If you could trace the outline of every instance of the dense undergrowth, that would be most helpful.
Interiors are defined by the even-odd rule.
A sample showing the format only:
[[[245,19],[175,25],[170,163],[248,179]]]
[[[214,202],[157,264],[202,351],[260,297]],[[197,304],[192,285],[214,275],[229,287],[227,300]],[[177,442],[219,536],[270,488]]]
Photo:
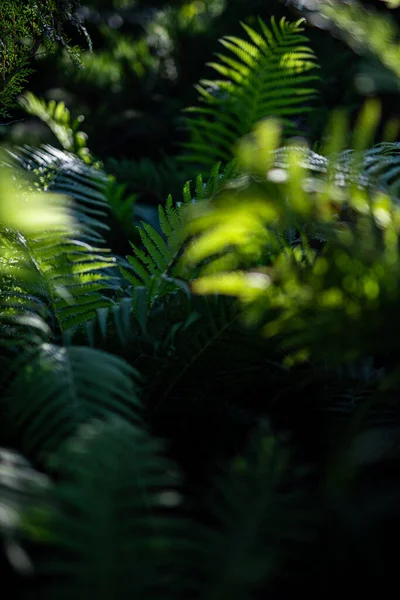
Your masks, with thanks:
[[[324,90],[324,71],[308,37],[303,19],[256,19],[242,23],[240,34],[226,31],[212,65],[215,74],[197,84],[198,99],[180,117],[184,133],[179,151],[160,160],[100,157],[91,147],[80,118],[73,118],[63,101],[44,100],[27,91],[18,101],[21,109],[43,122],[55,136],[53,145],[8,144],[1,157],[0,184],[0,379],[1,391],[0,512],[2,599],[125,598],[229,600],[280,598],[296,593],[318,598],[344,593],[378,593],[387,599],[396,587],[396,545],[399,520],[399,394],[400,206],[400,151],[397,122],[383,114],[378,92],[381,81],[398,89],[399,77],[394,25],[356,5],[323,1],[311,16],[346,34],[366,58],[358,77],[368,78],[376,93],[359,106],[353,119],[346,110],[334,110],[317,136]],[[131,183],[136,177],[151,188],[152,200]],[[153,205],[169,183],[175,193]]]

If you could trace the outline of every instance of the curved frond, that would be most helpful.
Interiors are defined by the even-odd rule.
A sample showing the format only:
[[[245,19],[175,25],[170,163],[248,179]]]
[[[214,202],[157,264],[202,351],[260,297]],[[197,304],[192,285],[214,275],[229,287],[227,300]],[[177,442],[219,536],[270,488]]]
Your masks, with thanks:
[[[73,346],[61,347],[50,344],[43,344],[34,352],[25,354],[14,363],[10,378],[11,382],[3,399],[3,407],[9,440],[20,440],[23,450],[29,455],[52,451],[60,445],[62,441],[73,434],[79,425],[95,417],[105,417],[112,414],[118,415],[132,422],[137,422],[139,406],[137,388],[138,372],[122,359],[105,352],[84,346]]]
[[[19,104],[27,113],[37,117],[43,121],[52,131],[60,143],[64,150],[74,153],[87,164],[90,164],[93,160],[86,145],[87,135],[83,132],[79,131],[80,124],[84,120],[83,116],[76,118],[72,122],[70,112],[62,101],[58,103],[54,100],[47,102],[42,99],[37,97],[31,92],[26,92],[19,100]]]
[[[106,192],[109,182],[109,178],[105,172],[93,166],[86,164],[72,153],[60,150],[48,145],[38,148],[34,148],[27,146],[17,148],[10,154],[15,161],[27,171],[36,177],[37,185],[44,190],[66,195],[72,198],[71,210],[74,218],[80,224],[81,230],[80,239],[90,244],[104,245],[103,233],[109,230],[108,222],[110,214],[110,208],[107,201]]]
[[[234,36],[227,36],[221,40],[222,45],[231,52],[231,56],[217,54],[219,61],[208,64],[225,79],[215,81],[203,80],[197,88],[203,101],[207,106],[193,107],[189,108],[191,116],[186,119],[190,134],[190,141],[183,145],[187,152],[180,159],[202,165],[212,164],[219,160],[230,161],[233,155],[235,145],[242,136],[250,132],[256,123],[267,117],[279,118],[283,124],[287,134],[298,133],[295,122],[296,117],[311,111],[310,102],[317,96],[313,86],[319,78],[312,72],[317,66],[314,54],[307,45],[308,39],[302,34],[301,20],[294,23],[288,23],[284,18],[277,24],[272,17],[270,28],[259,18],[260,33],[245,24],[241,24],[251,40],[246,41]]]
[[[384,190],[394,198],[400,196],[400,142],[383,142],[365,150],[361,153],[351,149],[347,149],[337,154],[325,157],[312,151],[306,147],[295,147],[299,155],[301,166],[309,171],[314,177],[324,177],[330,169],[335,184],[342,187],[351,183],[355,182],[364,187],[375,187]],[[275,151],[274,166],[284,170],[288,169],[288,158],[290,149],[283,147]]]
[[[186,269],[183,269],[179,261],[186,239],[186,231],[184,226],[185,210],[188,205],[195,202],[210,198],[218,192],[235,173],[235,162],[230,162],[221,173],[219,162],[212,169],[208,181],[204,183],[201,174],[197,178],[194,192],[192,189],[191,182],[187,182],[183,190],[183,202],[173,203],[172,196],[168,197],[165,207],[159,206],[158,211],[161,234],[149,224],[143,222],[138,229],[142,244],[141,248],[131,243],[133,254],[126,257],[130,269],[120,267],[121,272],[127,281],[135,288],[145,288],[150,307],[157,298],[178,290],[185,284],[183,277],[187,277]]]
[[[20,257],[20,266],[26,265],[33,274],[50,311],[57,334],[71,327],[77,327],[96,315],[96,309],[107,306],[111,300],[104,295],[112,293],[118,286],[118,275],[111,269],[116,266],[116,260],[104,244],[103,232],[109,229],[107,222],[110,212],[105,193],[109,182],[105,173],[87,165],[73,155],[48,147],[41,149],[22,148],[16,153],[12,154],[13,158],[28,171],[33,171],[39,180],[38,185],[47,191],[52,192],[52,203],[66,211],[71,217],[69,225],[56,231],[44,230],[29,238],[19,235],[12,235],[12,243],[14,250]]]

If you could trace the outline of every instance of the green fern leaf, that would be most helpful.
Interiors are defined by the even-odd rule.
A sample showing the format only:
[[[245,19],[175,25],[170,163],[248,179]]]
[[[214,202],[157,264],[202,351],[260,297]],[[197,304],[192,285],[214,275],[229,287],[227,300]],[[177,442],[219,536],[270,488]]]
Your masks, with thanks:
[[[201,165],[209,165],[221,160],[231,160],[236,142],[245,134],[249,133],[257,122],[266,117],[280,118],[287,134],[294,134],[296,130],[293,119],[302,114],[310,112],[309,104],[317,95],[312,86],[319,78],[311,72],[317,67],[313,51],[303,44],[308,41],[306,37],[300,34],[302,20],[291,24],[282,18],[278,25],[272,17],[269,29],[263,21],[259,20],[261,34],[247,25],[242,24],[251,41],[246,41],[234,36],[228,36],[221,40],[222,45],[233,54],[233,57],[218,53],[219,62],[208,63],[213,69],[226,78],[222,80],[202,80],[197,88],[206,106],[188,109],[196,117],[188,117],[186,122],[190,133],[190,140],[183,145],[188,152],[180,158],[187,162],[195,162]]]
[[[74,153],[87,164],[93,163],[93,159],[86,145],[87,136],[83,132],[79,131],[79,127],[84,118],[83,116],[71,121],[70,111],[66,107],[64,102],[56,102],[52,100],[47,103],[30,92],[26,92],[19,100],[19,104],[27,113],[37,117],[43,121],[52,131],[60,143],[64,150]]]
[[[71,207],[74,217],[81,226],[81,240],[91,244],[104,244],[103,233],[109,230],[110,207],[107,201],[106,192],[109,185],[109,178],[103,171],[87,164],[72,154],[49,146],[45,146],[41,148],[31,148],[26,146],[21,147],[10,153],[14,160],[25,169],[37,176],[37,186],[46,190],[70,196],[74,201]]]
[[[93,422],[82,427],[75,439],[71,440],[51,463],[61,475],[61,480],[46,496],[51,507],[42,521],[43,536],[37,540],[41,543],[44,561],[39,568],[45,575],[41,592],[42,598],[74,598],[84,600],[89,589],[99,599],[138,597],[149,600],[156,597],[174,598],[174,584],[184,558],[184,550],[188,545],[182,523],[171,511],[180,501],[177,485],[176,466],[160,455],[160,444],[151,438],[145,431],[115,418],[106,423]],[[34,531],[35,515],[31,515],[30,527]],[[49,542],[43,547],[43,539]]]
[[[14,363],[14,372],[10,374],[12,381],[3,400],[3,407],[8,425],[9,440],[20,439],[23,451],[29,456],[45,453],[52,451],[60,445],[63,440],[73,434],[78,426],[91,418],[116,414],[133,422],[137,421],[137,413],[139,406],[137,396],[137,372],[124,361],[110,354],[92,348],[76,346],[61,347],[50,344],[44,344],[38,348],[36,352],[26,354]]]
[[[142,248],[138,248],[135,244],[130,243],[134,254],[126,257],[129,269],[120,265],[121,273],[134,289],[138,286],[146,287],[149,307],[159,298],[166,294],[178,291],[181,287],[176,282],[183,277],[184,273],[179,263],[179,259],[186,237],[184,223],[185,208],[192,203],[206,198],[210,199],[236,172],[236,163],[230,162],[221,173],[221,163],[214,164],[208,180],[205,184],[201,175],[196,178],[194,197],[190,180],[185,184],[183,190],[183,202],[174,205],[171,194],[168,198],[165,207],[159,206],[158,211],[160,227],[165,239],[150,225],[143,222],[139,228],[139,232],[142,243]],[[186,272],[185,277],[190,275]]]
[[[110,297],[118,288],[119,280],[113,269],[116,265],[116,260],[105,246],[103,232],[109,229],[107,222],[110,212],[105,193],[109,180],[105,173],[85,164],[73,155],[48,147],[40,149],[32,149],[26,147],[13,154],[14,159],[27,170],[33,170],[39,178],[38,184],[54,193],[54,203],[67,207],[75,222],[74,227],[56,232],[43,231],[31,239],[27,240],[18,236],[14,238],[14,246],[19,247],[24,257],[24,261],[41,281],[42,293],[52,315],[52,327],[57,335],[71,327],[78,327],[96,316],[96,308],[108,306],[111,302]],[[66,194],[71,198],[66,200]]]

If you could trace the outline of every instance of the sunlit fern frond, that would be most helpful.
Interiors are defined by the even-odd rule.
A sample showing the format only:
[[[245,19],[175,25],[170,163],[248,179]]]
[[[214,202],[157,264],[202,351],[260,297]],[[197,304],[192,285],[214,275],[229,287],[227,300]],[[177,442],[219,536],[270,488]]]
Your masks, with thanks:
[[[386,191],[393,197],[398,197],[400,193],[400,142],[382,142],[360,153],[352,149],[347,149],[337,154],[330,156],[323,156],[305,147],[296,147],[301,157],[300,165],[316,177],[324,177],[330,168],[333,183],[342,187],[354,182],[364,187],[379,188]],[[288,158],[290,149],[283,147],[275,151],[274,166],[284,170],[288,168]]]
[[[120,267],[122,274],[133,288],[133,296],[136,288],[145,288],[148,299],[149,305],[164,295],[180,289],[181,285],[179,281],[187,275],[180,265],[179,260],[186,238],[184,223],[185,209],[189,204],[213,197],[235,173],[235,165],[232,161],[221,172],[221,164],[217,163],[212,169],[208,181],[204,182],[202,176],[198,175],[193,191],[191,182],[186,183],[183,190],[183,201],[174,203],[170,194],[164,207],[160,204],[158,211],[161,234],[153,227],[147,223],[142,223],[138,229],[142,243],[141,248],[131,243],[133,254],[126,257],[130,268]]]
[[[369,355],[374,347],[373,326],[382,333],[383,319],[377,320],[384,306],[388,316],[395,310],[399,270],[397,258],[399,227],[397,144],[386,144],[370,149],[347,150],[325,157],[317,157],[307,149],[290,147],[279,153],[278,169],[269,166],[256,184],[251,182],[236,195],[229,190],[216,202],[194,208],[198,215],[188,226],[193,238],[185,250],[185,256],[191,266],[202,264],[203,277],[191,283],[191,291],[201,294],[224,294],[237,297],[246,308],[247,324],[264,323],[263,334],[273,337],[286,331],[282,349],[296,348],[288,361],[315,359],[326,350],[326,358],[336,363],[362,356],[361,347]],[[290,227],[299,230],[303,238],[300,245],[283,249],[274,245]],[[393,348],[396,339],[387,320],[385,333],[386,347]],[[343,333],[339,353],[337,343],[339,316]],[[310,246],[317,234],[327,243]],[[350,315],[351,309],[358,313],[357,326]],[[322,309],[321,290],[324,290],[326,304]],[[359,281],[369,281],[363,288],[359,287]],[[268,257],[265,248],[269,246],[271,250]],[[367,298],[374,295],[374,304]],[[316,304],[320,309],[313,313]],[[323,344],[329,338],[332,342]]]
[[[27,170],[36,176],[38,187],[52,193],[53,202],[63,207],[72,219],[70,227],[51,232],[44,230],[29,238],[18,235],[13,236],[14,250],[25,258],[41,280],[41,289],[57,323],[58,334],[70,327],[77,327],[95,315],[97,308],[107,306],[110,302],[110,297],[118,286],[118,272],[112,268],[116,266],[116,261],[105,244],[103,233],[109,229],[107,222],[110,212],[105,193],[109,180],[105,173],[85,164],[75,156],[49,147],[41,149],[23,148],[12,154],[13,158]]]
[[[44,99],[36,97],[32,92],[25,92],[23,96],[19,99],[20,106],[29,114],[37,117],[49,127],[60,143],[63,149],[74,154],[88,164],[94,162],[86,145],[87,136],[84,132],[79,131],[80,125],[84,119],[83,115],[73,120],[72,121],[70,112],[63,102],[56,102],[54,99],[47,102]]]
[[[74,199],[71,208],[74,217],[81,226],[81,240],[90,244],[104,245],[103,233],[109,230],[108,222],[110,215],[110,209],[106,196],[106,190],[109,183],[109,176],[102,170],[86,164],[73,154],[47,145],[40,148],[34,148],[26,146],[17,148],[10,153],[13,159],[29,173],[35,177],[39,189],[67,195]]]
[[[400,194],[400,143],[393,143],[388,142],[379,144],[364,152],[361,167],[365,175],[370,183],[381,187],[390,193],[391,196],[399,198]]]
[[[0,296],[0,325],[3,368],[7,362],[6,355],[11,359],[15,353],[25,350],[49,339],[57,329],[55,316],[49,296],[49,287],[42,274],[33,254],[27,246],[46,231],[49,239],[56,245],[64,241],[65,232],[74,226],[68,213],[65,198],[57,195],[37,193],[27,190],[26,185],[17,180],[16,176],[12,177],[9,169],[0,168],[0,180],[2,202],[1,206],[0,253],[1,291]],[[54,289],[53,300],[57,295]]]
[[[7,262],[8,270],[7,285],[3,286],[2,293],[5,306],[17,313],[23,311],[38,315],[46,319],[55,335],[59,335],[68,328],[79,325],[95,315],[95,310],[110,303],[110,299],[103,294],[114,287],[113,278],[106,270],[115,265],[115,259],[106,255],[103,249],[94,248],[76,238],[78,231],[65,230],[54,232],[45,231],[36,234],[34,238],[27,238],[17,232],[7,232],[2,235],[2,247],[7,249]]]
[[[317,65],[312,50],[307,46],[308,38],[301,34],[303,19],[294,23],[288,23],[284,18],[277,24],[272,17],[270,28],[259,18],[260,33],[247,25],[242,24],[251,41],[246,41],[238,37],[228,36],[220,41],[233,55],[216,54],[219,62],[209,63],[224,79],[214,81],[202,80],[197,88],[204,104],[187,110],[193,115],[186,119],[190,135],[189,142],[184,143],[185,153],[181,160],[197,163],[202,166],[212,164],[219,160],[228,161],[233,157],[235,145],[242,136],[250,132],[256,123],[267,117],[275,117],[280,118],[288,134],[296,133],[295,117],[311,111],[310,103],[316,96],[314,85],[318,78],[313,72]]]

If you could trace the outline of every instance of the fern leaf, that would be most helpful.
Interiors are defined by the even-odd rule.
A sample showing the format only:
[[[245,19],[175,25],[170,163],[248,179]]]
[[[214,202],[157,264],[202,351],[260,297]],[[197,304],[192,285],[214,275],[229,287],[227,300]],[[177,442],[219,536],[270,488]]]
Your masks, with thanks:
[[[36,175],[38,179],[38,185],[46,190],[63,194],[72,197],[74,201],[71,207],[75,218],[81,226],[81,239],[89,243],[104,244],[103,232],[109,229],[108,223],[110,214],[110,208],[107,201],[106,192],[109,182],[108,176],[101,170],[88,165],[72,154],[58,150],[50,146],[45,146],[41,148],[32,148],[25,146],[18,149],[10,154],[24,169]]]
[[[309,104],[317,95],[312,86],[319,78],[311,72],[317,67],[313,52],[303,43],[308,41],[306,37],[300,34],[302,21],[288,23],[284,18],[278,24],[272,19],[269,27],[259,19],[261,33],[242,23],[250,42],[235,36],[227,36],[220,41],[224,47],[231,52],[233,56],[217,55],[220,61],[208,64],[226,78],[223,80],[202,80],[197,88],[207,107],[190,108],[191,115],[197,115],[186,119],[191,139],[183,145],[188,152],[182,157],[183,161],[207,165],[222,160],[229,161],[232,157],[235,143],[245,134],[250,132],[256,123],[266,117],[276,117],[281,119],[286,129],[286,134],[296,132],[293,119],[299,115],[310,112]]]
[[[278,443],[264,423],[256,431],[251,438],[247,448],[233,463],[227,473],[222,473],[214,485],[212,501],[207,503],[215,524],[214,528],[206,527],[198,536],[196,563],[200,566],[199,578],[195,585],[200,587],[200,597],[213,599],[222,598],[238,599],[248,596],[260,589],[267,589],[281,572],[287,576],[288,563],[293,568],[300,568],[302,554],[306,552],[310,542],[315,538],[318,520],[316,504],[304,491],[304,478],[293,473],[287,449]]]
[[[105,246],[103,232],[108,230],[109,207],[105,193],[109,178],[101,171],[85,164],[73,155],[48,147],[41,149],[32,149],[25,147],[12,156],[28,170],[34,170],[39,177],[42,186],[54,193],[54,202],[60,206],[67,206],[74,219],[75,226],[55,232],[44,231],[29,240],[19,237],[14,238],[14,245],[19,247],[24,257],[24,264],[29,264],[42,283],[42,291],[56,324],[55,333],[59,334],[70,327],[78,327],[96,315],[96,308],[110,304],[110,298],[104,294],[112,295],[118,286],[118,276],[112,270],[116,265],[116,260]],[[66,195],[70,196],[70,200],[66,200]]]
[[[166,294],[179,290],[180,286],[174,282],[183,277],[183,272],[178,260],[183,248],[186,237],[184,222],[184,212],[187,206],[194,202],[209,199],[235,174],[236,166],[232,160],[221,173],[221,162],[212,166],[208,181],[204,183],[201,174],[196,180],[194,197],[191,182],[187,182],[183,188],[183,202],[174,206],[171,194],[168,198],[165,207],[159,206],[158,212],[161,232],[165,235],[165,239],[149,224],[144,223],[138,228],[142,243],[142,249],[131,243],[132,250],[134,254],[126,257],[129,268],[120,267],[120,271],[127,281],[135,288],[139,286],[145,286],[147,290],[149,308],[156,299]]]
[[[137,396],[136,371],[122,360],[110,354],[92,348],[76,346],[61,347],[43,343],[36,351],[23,356],[14,364],[14,373],[9,375],[12,379],[3,403],[8,425],[9,440],[20,439],[24,451],[28,456],[54,451],[66,437],[73,435],[79,425],[94,417],[106,416],[110,414],[117,414],[133,422],[137,422],[138,401]]]
[[[83,120],[83,116],[71,121],[70,111],[66,107],[64,102],[56,102],[53,100],[47,103],[30,92],[26,92],[19,100],[19,104],[27,113],[35,116],[42,120],[52,131],[60,143],[64,150],[74,153],[87,164],[90,164],[93,160],[88,149],[85,144],[87,137],[84,133],[79,131],[80,124]]]
[[[145,431],[115,418],[104,424],[96,421],[82,427],[77,436],[66,445],[51,463],[61,474],[61,481],[45,495],[51,508],[42,520],[43,539],[50,542],[42,546],[45,562],[40,567],[48,577],[43,578],[42,598],[74,598],[84,600],[89,589],[99,599],[138,597],[145,599],[175,597],[171,584],[181,569],[180,565],[184,557],[184,548],[188,545],[182,524],[173,512],[174,505],[180,503],[175,466],[161,455],[159,443],[153,440]],[[35,515],[31,519],[31,528],[34,532]]]

